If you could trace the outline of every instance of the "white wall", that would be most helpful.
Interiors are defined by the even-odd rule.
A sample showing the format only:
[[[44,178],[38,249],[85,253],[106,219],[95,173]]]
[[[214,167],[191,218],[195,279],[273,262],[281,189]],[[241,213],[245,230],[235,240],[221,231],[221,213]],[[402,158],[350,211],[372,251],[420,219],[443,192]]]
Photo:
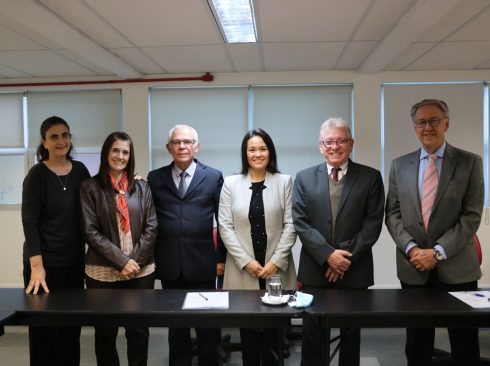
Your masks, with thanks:
[[[215,74],[214,85],[281,84],[352,83],[354,87],[355,151],[356,161],[381,169],[381,160],[380,90],[382,82],[443,82],[447,81],[490,80],[490,71],[468,71],[390,72],[374,74],[363,74],[347,72],[291,72]],[[183,83],[154,83],[120,84],[123,100],[123,127],[134,139],[137,170],[141,175],[146,175],[149,167],[148,120],[148,88],[152,86],[165,86],[202,85],[201,81]],[[0,248],[0,287],[22,287],[22,253],[23,235],[20,214],[20,207],[0,208],[0,226],[2,237]],[[375,268],[375,286],[381,288],[398,287],[399,283],[396,277],[395,258],[395,246],[384,228],[380,238],[374,248]],[[488,209],[485,208],[482,223],[478,233],[483,247],[484,258],[482,266],[483,276],[479,283],[481,287],[490,287],[490,255],[486,245],[490,240],[490,232],[488,222]],[[400,114],[408,117],[410,104]],[[103,86],[84,86],[85,89],[106,88]],[[162,144],[165,138],[167,131],[162,131]],[[114,89],[114,84],[108,84],[107,88]],[[322,162],[321,155],[318,155],[318,162]],[[452,120],[453,125],[461,121]],[[406,138],[417,139],[414,135]],[[19,90],[12,87],[12,91]],[[40,88],[29,88],[35,90]]]

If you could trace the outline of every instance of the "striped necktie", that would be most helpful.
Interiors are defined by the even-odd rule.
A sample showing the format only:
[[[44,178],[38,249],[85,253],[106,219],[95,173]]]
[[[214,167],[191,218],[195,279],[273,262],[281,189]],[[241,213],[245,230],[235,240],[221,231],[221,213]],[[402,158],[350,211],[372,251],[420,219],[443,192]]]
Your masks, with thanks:
[[[435,162],[438,156],[434,154],[428,155],[428,164],[424,173],[423,182],[422,207],[422,213],[424,224],[425,229],[427,230],[429,221],[437,191],[437,189],[439,178],[437,168]]]

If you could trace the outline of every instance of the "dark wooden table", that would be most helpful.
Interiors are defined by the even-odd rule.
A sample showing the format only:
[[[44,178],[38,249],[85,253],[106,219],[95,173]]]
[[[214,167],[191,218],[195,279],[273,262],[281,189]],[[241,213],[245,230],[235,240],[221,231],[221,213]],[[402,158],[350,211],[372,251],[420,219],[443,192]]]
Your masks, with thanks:
[[[269,306],[261,303],[260,298],[264,291],[229,291],[229,309],[182,310],[182,307],[187,290],[103,290],[99,289],[54,291],[49,294],[33,295],[25,295],[23,289],[10,289],[2,288],[0,292],[0,323],[11,325],[73,325],[90,326],[99,325],[173,327],[244,327],[281,328],[289,326],[292,318],[307,317],[314,317],[323,328],[322,337],[324,346],[321,350],[324,365],[329,364],[330,347],[329,342],[331,328],[355,327],[368,328],[443,327],[490,327],[490,308],[474,309],[443,291],[418,289],[396,290],[377,289],[373,290],[322,290],[313,293],[314,299],[312,306],[303,310],[285,306]]]
[[[473,308],[444,291],[420,289],[391,290],[387,289],[375,289],[373,290],[323,290],[314,292],[314,301],[311,307],[307,308],[304,315],[314,317],[322,326],[324,331],[321,336],[324,346],[322,350],[323,365],[328,365],[330,356],[330,329],[354,327],[361,328],[403,328],[442,327],[490,327],[490,308],[477,309]]]
[[[0,309],[16,314],[7,318],[5,324],[13,325],[65,326],[69,325],[92,326],[142,326],[165,327],[214,327],[283,328],[289,326],[291,318],[301,317],[304,310],[292,308],[286,305],[280,306],[263,305],[260,298],[265,291],[229,291],[229,309],[221,309],[182,310],[182,308],[187,290],[115,290],[99,289],[77,290],[63,290],[53,291],[49,294],[25,295],[23,289],[0,289]],[[278,354],[282,365],[282,348]],[[282,347],[282,332],[281,337],[279,343]]]
[[[136,325],[174,327],[182,326],[203,327],[252,327],[275,328],[289,325],[291,318],[300,317],[304,311],[296,309],[286,306],[269,306],[261,303],[260,298],[264,291],[229,291],[229,309],[211,309],[183,310],[182,307],[187,290],[110,290],[100,289],[78,290],[62,290],[54,291],[48,294],[25,295],[22,289],[0,289],[0,309],[15,311],[15,315],[8,323],[19,325],[109,325],[132,326]]]

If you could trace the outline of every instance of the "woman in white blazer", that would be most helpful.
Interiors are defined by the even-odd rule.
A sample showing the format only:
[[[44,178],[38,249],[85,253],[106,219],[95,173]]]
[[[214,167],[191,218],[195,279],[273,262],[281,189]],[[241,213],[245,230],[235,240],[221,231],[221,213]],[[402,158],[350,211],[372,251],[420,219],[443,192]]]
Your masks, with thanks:
[[[291,251],[296,240],[291,211],[291,198],[292,180],[290,176],[279,173],[275,148],[271,138],[264,130],[257,128],[247,132],[241,144],[242,169],[241,174],[226,177],[221,193],[219,209],[219,225],[221,237],[228,251],[226,261],[223,288],[228,289],[265,289],[265,280],[274,274],[280,274],[283,287],[289,289],[296,289],[296,273]],[[247,329],[240,329],[242,346],[243,365],[277,365],[277,330]]]

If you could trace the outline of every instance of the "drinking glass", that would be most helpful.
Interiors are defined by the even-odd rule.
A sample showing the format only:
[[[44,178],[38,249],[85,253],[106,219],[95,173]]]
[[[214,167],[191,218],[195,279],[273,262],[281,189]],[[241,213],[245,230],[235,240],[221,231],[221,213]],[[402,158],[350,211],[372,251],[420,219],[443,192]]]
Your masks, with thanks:
[[[282,295],[282,289],[281,276],[276,274],[271,276],[270,276],[267,281],[268,296],[272,296],[279,297]]]

